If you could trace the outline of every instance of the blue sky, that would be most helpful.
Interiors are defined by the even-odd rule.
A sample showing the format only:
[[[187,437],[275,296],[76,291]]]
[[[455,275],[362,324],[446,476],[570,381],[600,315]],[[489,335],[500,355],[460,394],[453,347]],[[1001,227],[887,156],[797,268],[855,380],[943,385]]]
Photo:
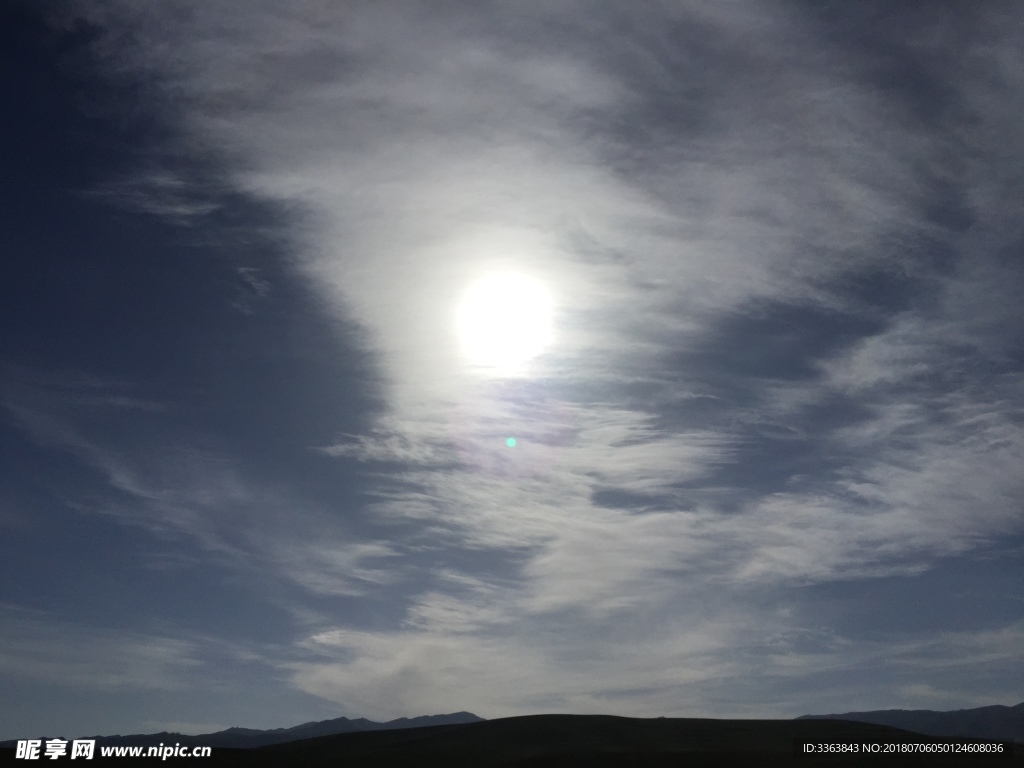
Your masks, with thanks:
[[[380,719],[467,710],[488,718],[540,712],[767,718],[889,707],[951,709],[1024,700],[1024,229],[1018,201],[1024,197],[1024,44],[1014,3],[535,2],[434,6],[401,3],[125,2],[5,3],[2,21],[0,340],[0,737],[284,726],[342,715]],[[492,320],[459,312],[481,279],[512,287],[509,275],[542,287],[545,304],[511,293],[508,334],[548,321],[544,345],[507,368],[468,354],[464,338]]]

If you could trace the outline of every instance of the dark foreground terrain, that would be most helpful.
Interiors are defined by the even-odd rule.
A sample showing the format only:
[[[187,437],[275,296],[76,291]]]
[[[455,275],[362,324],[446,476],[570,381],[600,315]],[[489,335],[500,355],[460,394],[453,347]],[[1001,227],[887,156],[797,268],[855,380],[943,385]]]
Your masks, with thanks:
[[[458,768],[631,768],[729,766],[877,766],[900,765],[937,766],[1024,766],[1024,755],[999,757],[957,756],[803,756],[794,754],[795,744],[847,743],[861,745],[872,741],[884,744],[937,743],[943,740],[879,725],[831,720],[780,720],[640,719],[605,716],[563,715],[534,715],[473,723],[398,730],[348,733],[247,750],[216,749],[210,758],[126,758],[96,759],[85,764],[107,763],[121,765],[193,764],[207,766],[333,766],[349,768],[433,767]],[[28,761],[16,761],[9,750],[0,760],[1,765],[29,765]],[[71,762],[63,759],[45,764]]]
[[[1024,702],[1013,706],[995,705],[954,711],[904,710],[893,709],[825,715],[807,715],[797,719],[835,719],[885,725],[944,738],[955,738],[966,735],[981,739],[1008,740],[1024,743]]]

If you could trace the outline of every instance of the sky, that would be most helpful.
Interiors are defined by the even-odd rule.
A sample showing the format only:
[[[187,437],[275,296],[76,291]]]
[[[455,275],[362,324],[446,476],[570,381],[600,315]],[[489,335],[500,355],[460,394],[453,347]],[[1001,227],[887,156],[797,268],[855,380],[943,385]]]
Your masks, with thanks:
[[[1024,107],[1024,34],[1015,2],[525,0],[509,3],[170,0],[160,3],[14,0],[0,9],[0,711],[0,738],[281,727],[341,716],[379,720],[466,710],[487,718],[555,712],[637,716],[770,718],[884,708],[954,709],[1024,701]]]

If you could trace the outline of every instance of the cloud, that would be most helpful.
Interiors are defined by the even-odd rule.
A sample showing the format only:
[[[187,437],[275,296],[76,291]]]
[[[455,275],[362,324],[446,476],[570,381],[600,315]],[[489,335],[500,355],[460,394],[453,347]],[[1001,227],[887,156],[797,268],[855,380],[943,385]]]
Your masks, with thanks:
[[[221,206],[212,199],[202,200],[204,196],[212,198],[209,191],[180,174],[176,174],[166,169],[158,169],[147,175],[138,174],[123,180],[110,182],[92,191],[92,195],[122,207],[140,210],[175,222],[180,225],[193,225],[195,221],[216,212]]]
[[[441,627],[425,621],[399,632],[365,632],[341,628],[313,633],[302,646],[304,659],[282,663],[297,688],[373,717],[451,707],[460,703],[489,718],[547,711],[655,716],[661,714],[734,717],[761,715],[797,716],[804,705],[820,712],[845,711],[878,701],[893,701],[905,706],[926,706],[931,699],[920,688],[920,680],[927,679],[932,687],[959,691],[957,701],[985,702],[983,690],[998,691],[999,700],[1014,701],[1012,687],[992,685],[1001,673],[1019,663],[1019,623],[986,630],[942,632],[939,636],[914,638],[845,636],[831,629],[794,626],[795,613],[757,602],[757,596],[723,601],[720,594],[684,597],[679,601],[688,613],[670,617],[657,610],[644,615],[645,621],[580,623],[567,614],[545,622],[529,615],[497,616],[471,599],[460,608],[446,596],[429,596],[421,608],[447,616],[460,615],[454,626]],[[793,701],[793,691],[815,691],[801,696],[803,704]]]
[[[54,489],[54,495],[81,513],[104,517],[146,532],[170,547],[167,551],[147,552],[144,561],[154,568],[189,560],[190,554],[179,546],[183,541],[198,547],[200,559],[246,573],[269,573],[319,595],[360,595],[377,585],[390,584],[401,577],[398,571],[381,565],[398,552],[385,542],[352,537],[347,523],[295,492],[249,476],[235,456],[211,446],[211,435],[199,433],[167,435],[164,424],[153,419],[165,417],[165,409],[128,407],[119,419],[119,427],[133,427],[115,435],[91,427],[96,411],[105,412],[113,399],[120,410],[125,408],[109,390],[117,388],[92,379],[86,397],[78,395],[82,388],[76,377],[22,377],[10,380],[2,404],[36,444],[62,450],[96,472],[102,482],[74,495],[69,490]]]
[[[341,626],[313,634],[301,649],[322,659],[288,663],[296,687],[376,716],[464,707],[466,695],[493,714],[555,707],[596,711],[638,690],[652,713],[687,683],[709,708],[741,706],[714,696],[773,656],[742,628],[754,626],[785,648],[769,675],[834,671],[843,639],[786,623],[748,603],[754,590],[923,573],[936,561],[1020,533],[1021,408],[1019,266],[1009,260],[1022,234],[1008,202],[1020,198],[1020,40],[1004,27],[1006,9],[972,10],[973,34],[946,11],[912,17],[906,40],[874,39],[874,22],[844,25],[788,5],[754,2],[617,7],[580,1],[423,12],[387,2],[333,9],[313,1],[287,5],[179,2],[158,8],[123,2],[75,7],[102,30],[95,51],[109,71],[143,79],[154,89],[177,146],[214,158],[227,188],[301,212],[288,230],[295,274],[312,285],[338,323],[356,320],[383,378],[382,409],[373,428],[310,450],[360,467],[372,485],[361,513],[402,541],[334,534],[324,546],[299,536],[270,545],[271,514],[293,498],[238,478],[209,458],[163,459],[160,475],[55,431],[49,439],[73,446],[151,516],[243,559],[258,550],[280,575],[319,595],[356,596],[396,583],[402,567],[423,577],[401,597],[405,623],[388,632]],[[555,342],[523,378],[475,378],[454,344],[454,309],[464,287],[481,274],[508,267],[548,282],[557,304]],[[718,591],[744,604],[684,628],[678,605]],[[673,616],[647,645],[608,626],[660,613]],[[561,641],[509,628],[556,615],[573,618]],[[176,179],[161,185],[173,216],[188,188]],[[477,580],[468,597],[445,575],[453,571]],[[626,641],[638,654],[614,657]],[[818,641],[826,651],[793,651]]]
[[[387,584],[400,580],[402,576],[393,570],[381,567],[374,568],[367,565],[365,561],[385,559],[383,565],[400,553],[383,543],[325,544],[316,545],[309,541],[298,541],[281,546],[272,556],[280,572],[316,594],[357,596],[366,594],[368,586]]]
[[[268,296],[271,290],[271,283],[262,276],[259,269],[252,267],[239,267],[235,269],[241,281],[238,293],[238,297],[232,305],[244,314],[252,314],[254,303]]]
[[[203,667],[198,647],[189,641],[137,632],[83,626],[60,620],[48,614],[7,605],[0,607],[4,615],[5,632],[0,644],[0,656],[5,674],[51,684],[96,689],[141,689],[174,690],[189,687],[196,671]]]
[[[560,638],[553,625],[527,643],[519,632],[452,633],[416,630],[399,633],[371,633],[342,630],[327,631],[311,637],[305,648],[322,658],[288,664],[294,684],[303,690],[378,716],[392,711],[421,711],[449,707],[457,701],[471,702],[474,708],[490,717],[522,712],[555,711],[594,712],[618,710],[613,701],[618,694],[634,691],[670,689],[678,693],[686,684],[714,678],[732,665],[714,658],[717,631],[704,624],[700,629],[676,635],[670,651],[667,639],[639,644],[634,655],[625,658],[599,643],[583,654],[573,653],[573,638]]]

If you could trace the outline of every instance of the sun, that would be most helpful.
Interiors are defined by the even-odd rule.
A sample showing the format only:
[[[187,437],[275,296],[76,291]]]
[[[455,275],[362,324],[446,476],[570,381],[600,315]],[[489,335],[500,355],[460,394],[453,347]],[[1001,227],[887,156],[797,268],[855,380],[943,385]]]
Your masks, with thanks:
[[[469,287],[458,306],[457,319],[457,331],[463,352],[471,363],[486,371],[497,374],[512,374],[520,371],[527,362],[545,349],[552,339],[552,302],[550,294],[543,282],[521,274],[495,274],[480,279]]]

